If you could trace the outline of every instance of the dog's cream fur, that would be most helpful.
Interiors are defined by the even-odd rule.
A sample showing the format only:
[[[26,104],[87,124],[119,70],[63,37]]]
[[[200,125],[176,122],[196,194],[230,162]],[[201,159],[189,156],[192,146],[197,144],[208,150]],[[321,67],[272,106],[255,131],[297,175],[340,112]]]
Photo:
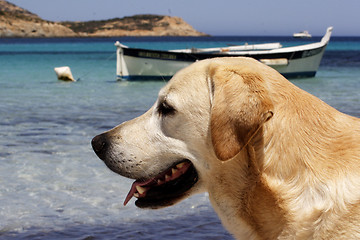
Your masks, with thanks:
[[[169,83],[161,90],[154,106],[146,113],[138,118],[122,124],[106,133],[111,146],[106,154],[106,162],[109,167],[124,176],[137,179],[144,179],[152,177],[164,170],[180,159],[190,159],[199,174],[199,180],[187,195],[203,191],[208,191],[212,205],[228,230],[238,239],[360,239],[360,120],[341,113],[315,97],[293,85],[274,70],[252,59],[246,58],[220,58],[197,62],[177,73]],[[158,112],[159,106],[165,103],[176,110],[170,116],[163,116]]]

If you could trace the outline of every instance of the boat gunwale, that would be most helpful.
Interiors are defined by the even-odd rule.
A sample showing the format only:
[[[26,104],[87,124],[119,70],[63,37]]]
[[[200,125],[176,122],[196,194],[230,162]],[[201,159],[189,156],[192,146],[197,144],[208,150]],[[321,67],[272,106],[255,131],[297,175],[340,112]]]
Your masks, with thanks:
[[[174,52],[170,52],[162,50],[153,50],[137,48],[125,48],[123,51],[124,56],[130,56],[139,58],[150,59],[156,59],[170,61],[181,61],[192,62],[197,60],[201,60],[210,58],[221,57],[251,57],[257,59],[266,58],[270,59],[283,58],[287,58],[288,60],[295,59],[304,58],[304,52],[309,51],[314,51],[305,57],[308,57],[319,54],[322,52],[327,45],[325,45],[314,48],[309,48],[299,49],[296,51],[261,51],[251,52],[247,51],[241,52],[236,52],[235,54],[227,53],[194,53]],[[139,52],[146,52],[151,53],[146,56],[140,56]],[[169,57],[171,56],[177,56],[175,57]]]

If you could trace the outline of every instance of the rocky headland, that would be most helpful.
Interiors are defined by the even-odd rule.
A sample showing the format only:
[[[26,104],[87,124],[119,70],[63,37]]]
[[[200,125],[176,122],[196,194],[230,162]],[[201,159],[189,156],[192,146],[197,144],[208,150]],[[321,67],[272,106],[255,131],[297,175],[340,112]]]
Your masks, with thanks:
[[[100,21],[74,22],[56,22],[44,20],[37,15],[4,0],[0,0],[0,37],[32,37],[36,38],[47,37],[100,37],[135,36],[205,36],[206,34],[197,31],[182,19],[178,17],[174,17],[159,15],[137,15],[129,17],[111,19]]]

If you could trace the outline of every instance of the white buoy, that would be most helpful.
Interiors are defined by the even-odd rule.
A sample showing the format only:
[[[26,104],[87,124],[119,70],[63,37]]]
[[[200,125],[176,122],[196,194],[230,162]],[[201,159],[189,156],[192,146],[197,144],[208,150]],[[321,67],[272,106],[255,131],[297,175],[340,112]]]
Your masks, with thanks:
[[[68,66],[64,66],[62,67],[58,67],[54,68],[54,70],[56,74],[58,79],[60,80],[67,81],[71,81],[75,82],[76,80],[74,79],[70,69]]]

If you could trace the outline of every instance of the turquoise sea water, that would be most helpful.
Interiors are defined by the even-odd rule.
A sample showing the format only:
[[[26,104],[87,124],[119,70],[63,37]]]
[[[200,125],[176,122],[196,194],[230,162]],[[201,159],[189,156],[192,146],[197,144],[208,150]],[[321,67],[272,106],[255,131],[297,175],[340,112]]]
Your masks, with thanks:
[[[0,239],[208,239],[233,239],[223,227],[211,207],[206,194],[196,195],[173,207],[155,211],[137,209],[132,201],[124,208],[122,204],[132,182],[113,173],[95,156],[90,145],[92,137],[126,120],[131,119],[144,113],[154,102],[158,91],[166,82],[116,82],[115,77],[115,51],[114,42],[118,40],[130,46],[157,49],[222,46],[226,44],[260,43],[279,41],[285,45],[294,45],[319,39],[303,40],[281,37],[206,37],[202,38],[152,38],[90,39],[0,39]],[[318,72],[315,78],[291,80],[293,83],[322,99],[329,104],[343,112],[360,117],[360,38],[332,37]],[[77,83],[66,83],[57,80],[53,68],[64,65],[70,66],[75,78],[81,78]]]

